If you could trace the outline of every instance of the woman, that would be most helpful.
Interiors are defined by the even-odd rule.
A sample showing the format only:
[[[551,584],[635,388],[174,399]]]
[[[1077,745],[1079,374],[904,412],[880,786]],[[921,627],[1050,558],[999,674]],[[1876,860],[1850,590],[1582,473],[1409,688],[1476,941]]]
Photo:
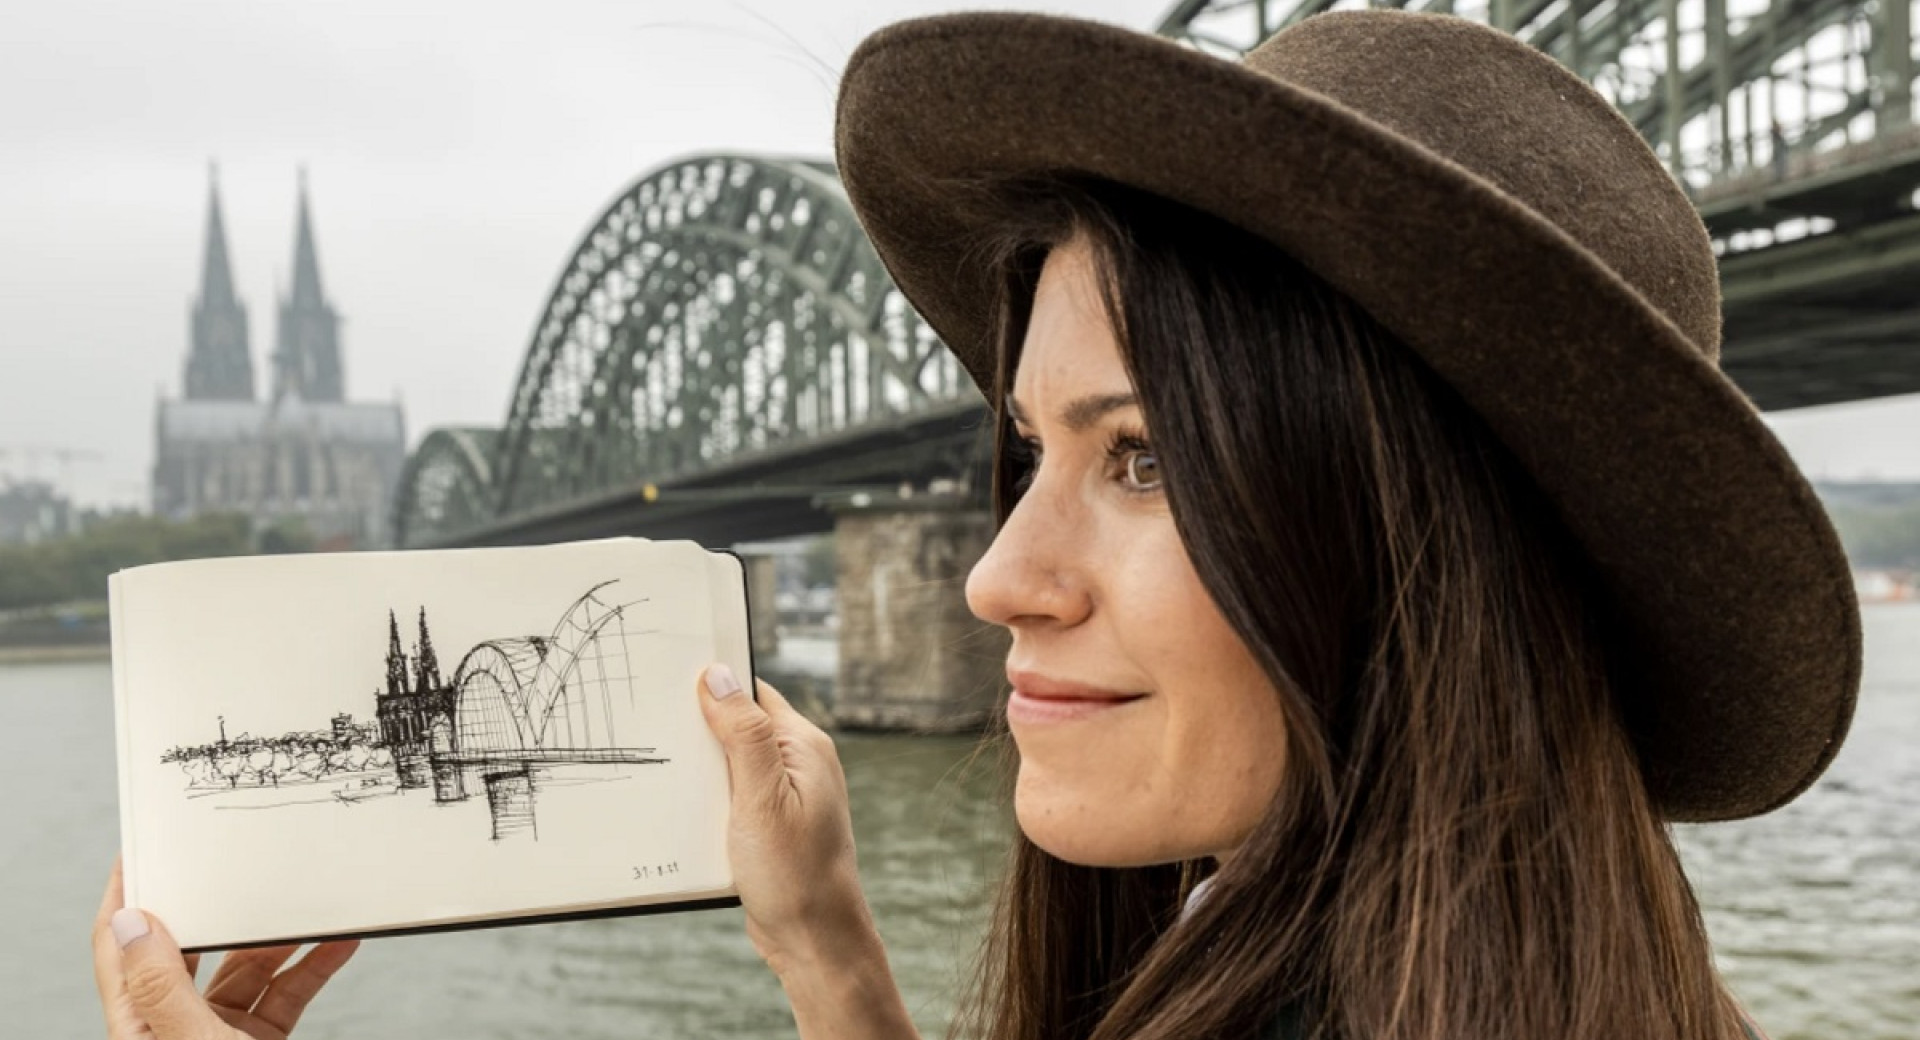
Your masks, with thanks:
[[[1012,632],[1006,723],[1017,749],[1015,849],[962,1027],[999,1040],[1233,1037],[1734,1039],[1756,1034],[1722,984],[1664,823],[1764,813],[1805,790],[1838,749],[1858,685],[1859,631],[1847,566],[1817,501],[1747,402],[1716,369],[1719,311],[1713,252],[1698,217],[1640,138],[1585,83],[1512,38],[1452,17],[1357,10],[1313,17],[1273,37],[1237,66],[1112,26],[1030,15],[972,14],[908,21],[863,41],[841,84],[837,149],[843,183],[890,272],[996,405],[998,537],[966,583],[974,613]],[[803,1037],[913,1036],[859,888],[843,783],[831,743],[763,683],[756,701],[719,667],[703,683],[702,707],[727,750],[734,788],[731,852],[754,944],[787,988]],[[162,1038],[213,1036],[221,1018],[285,1030],[344,953],[327,946],[272,981],[284,954],[259,954],[197,999],[162,931],[147,943],[148,921],[109,896],[96,935],[110,1022],[140,1019]]]

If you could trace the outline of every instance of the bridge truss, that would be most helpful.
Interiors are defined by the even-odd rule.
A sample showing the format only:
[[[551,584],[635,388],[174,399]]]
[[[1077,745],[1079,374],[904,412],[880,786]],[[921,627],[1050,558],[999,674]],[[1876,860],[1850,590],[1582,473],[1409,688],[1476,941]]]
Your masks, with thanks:
[[[600,215],[575,249],[542,308],[501,430],[436,430],[409,459],[396,500],[396,537],[403,546],[542,539],[633,529],[635,505],[661,487],[672,491],[648,522],[680,516],[680,525],[648,529],[719,536],[714,502],[750,498],[763,527],[739,535],[764,538],[814,520],[804,496],[853,481],[925,479],[931,472],[978,473],[982,398],[891,282],[861,231],[829,162],[708,154],[669,164],[630,186]],[[1500,27],[1579,72],[1636,125],[1699,207],[1719,255],[1724,303],[1723,368],[1762,408],[1777,409],[1920,391],[1920,130],[1913,122],[1915,0],[1382,0],[1379,4],[1458,14]],[[1354,0],[1178,0],[1156,30],[1195,47],[1234,59],[1276,30]]]
[[[976,411],[985,404],[955,359],[896,289],[861,230],[830,163],[732,155],[693,157],[656,170],[619,195],[582,239],[542,309],[501,431],[436,431],[411,458],[395,510],[400,544],[433,544],[516,518],[541,514],[644,485],[669,486],[853,435]]]
[[[1458,14],[1508,31],[1582,74],[1640,130],[1699,206],[1720,258],[1724,303],[1723,368],[1763,409],[1787,408],[1920,391],[1920,216],[1914,212],[1920,181],[1920,130],[1913,121],[1915,3],[1910,0],[1431,0],[1425,3],[1388,0],[1373,4]],[[1163,19],[1157,31],[1225,57],[1236,57],[1270,34],[1320,11],[1364,5],[1345,0],[1180,0]]]

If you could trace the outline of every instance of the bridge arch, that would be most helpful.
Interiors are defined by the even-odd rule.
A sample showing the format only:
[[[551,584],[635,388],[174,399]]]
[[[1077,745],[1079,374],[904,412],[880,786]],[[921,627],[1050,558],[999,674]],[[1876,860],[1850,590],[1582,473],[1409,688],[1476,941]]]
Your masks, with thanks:
[[[496,638],[476,644],[462,658],[451,676],[454,740],[451,750],[469,755],[502,752],[617,749],[622,735],[617,724],[624,704],[630,719],[634,676],[627,671],[625,641],[648,633],[627,629],[626,608],[642,601],[618,602],[608,590],[617,580],[599,583],[576,599],[546,636]]]
[[[434,429],[407,459],[398,478],[393,514],[395,544],[402,545],[427,543],[486,522],[492,515],[491,458],[498,431],[478,428]]]
[[[659,482],[979,395],[954,358],[896,289],[867,241],[829,162],[707,154],[671,163],[641,178],[608,206],[581,240],[542,309],[513,394],[506,424],[492,449],[493,515],[514,516],[642,483]]]

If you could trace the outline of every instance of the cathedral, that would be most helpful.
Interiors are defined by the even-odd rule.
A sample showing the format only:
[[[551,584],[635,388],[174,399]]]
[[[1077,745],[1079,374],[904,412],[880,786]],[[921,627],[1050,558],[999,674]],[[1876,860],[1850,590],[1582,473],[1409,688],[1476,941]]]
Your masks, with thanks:
[[[223,510],[251,515],[257,530],[290,523],[304,527],[321,549],[383,548],[391,542],[390,507],[405,454],[404,420],[398,404],[347,402],[338,314],[323,292],[303,175],[299,190],[291,289],[279,303],[267,392],[257,393],[246,308],[238,299],[228,257],[217,182],[210,185],[205,247],[198,298],[193,301],[182,398],[158,402],[152,491],[154,514],[174,519]]]

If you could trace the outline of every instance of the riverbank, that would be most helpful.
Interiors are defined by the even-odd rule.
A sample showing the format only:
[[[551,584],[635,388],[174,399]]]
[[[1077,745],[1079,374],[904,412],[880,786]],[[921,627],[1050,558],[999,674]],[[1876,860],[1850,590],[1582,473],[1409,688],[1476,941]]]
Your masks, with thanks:
[[[0,663],[35,663],[69,661],[106,660],[110,658],[109,611],[106,600],[89,600],[0,611]]]
[[[97,643],[46,645],[0,645],[0,665],[57,663],[75,661],[109,661],[112,655],[109,642],[102,641]]]

